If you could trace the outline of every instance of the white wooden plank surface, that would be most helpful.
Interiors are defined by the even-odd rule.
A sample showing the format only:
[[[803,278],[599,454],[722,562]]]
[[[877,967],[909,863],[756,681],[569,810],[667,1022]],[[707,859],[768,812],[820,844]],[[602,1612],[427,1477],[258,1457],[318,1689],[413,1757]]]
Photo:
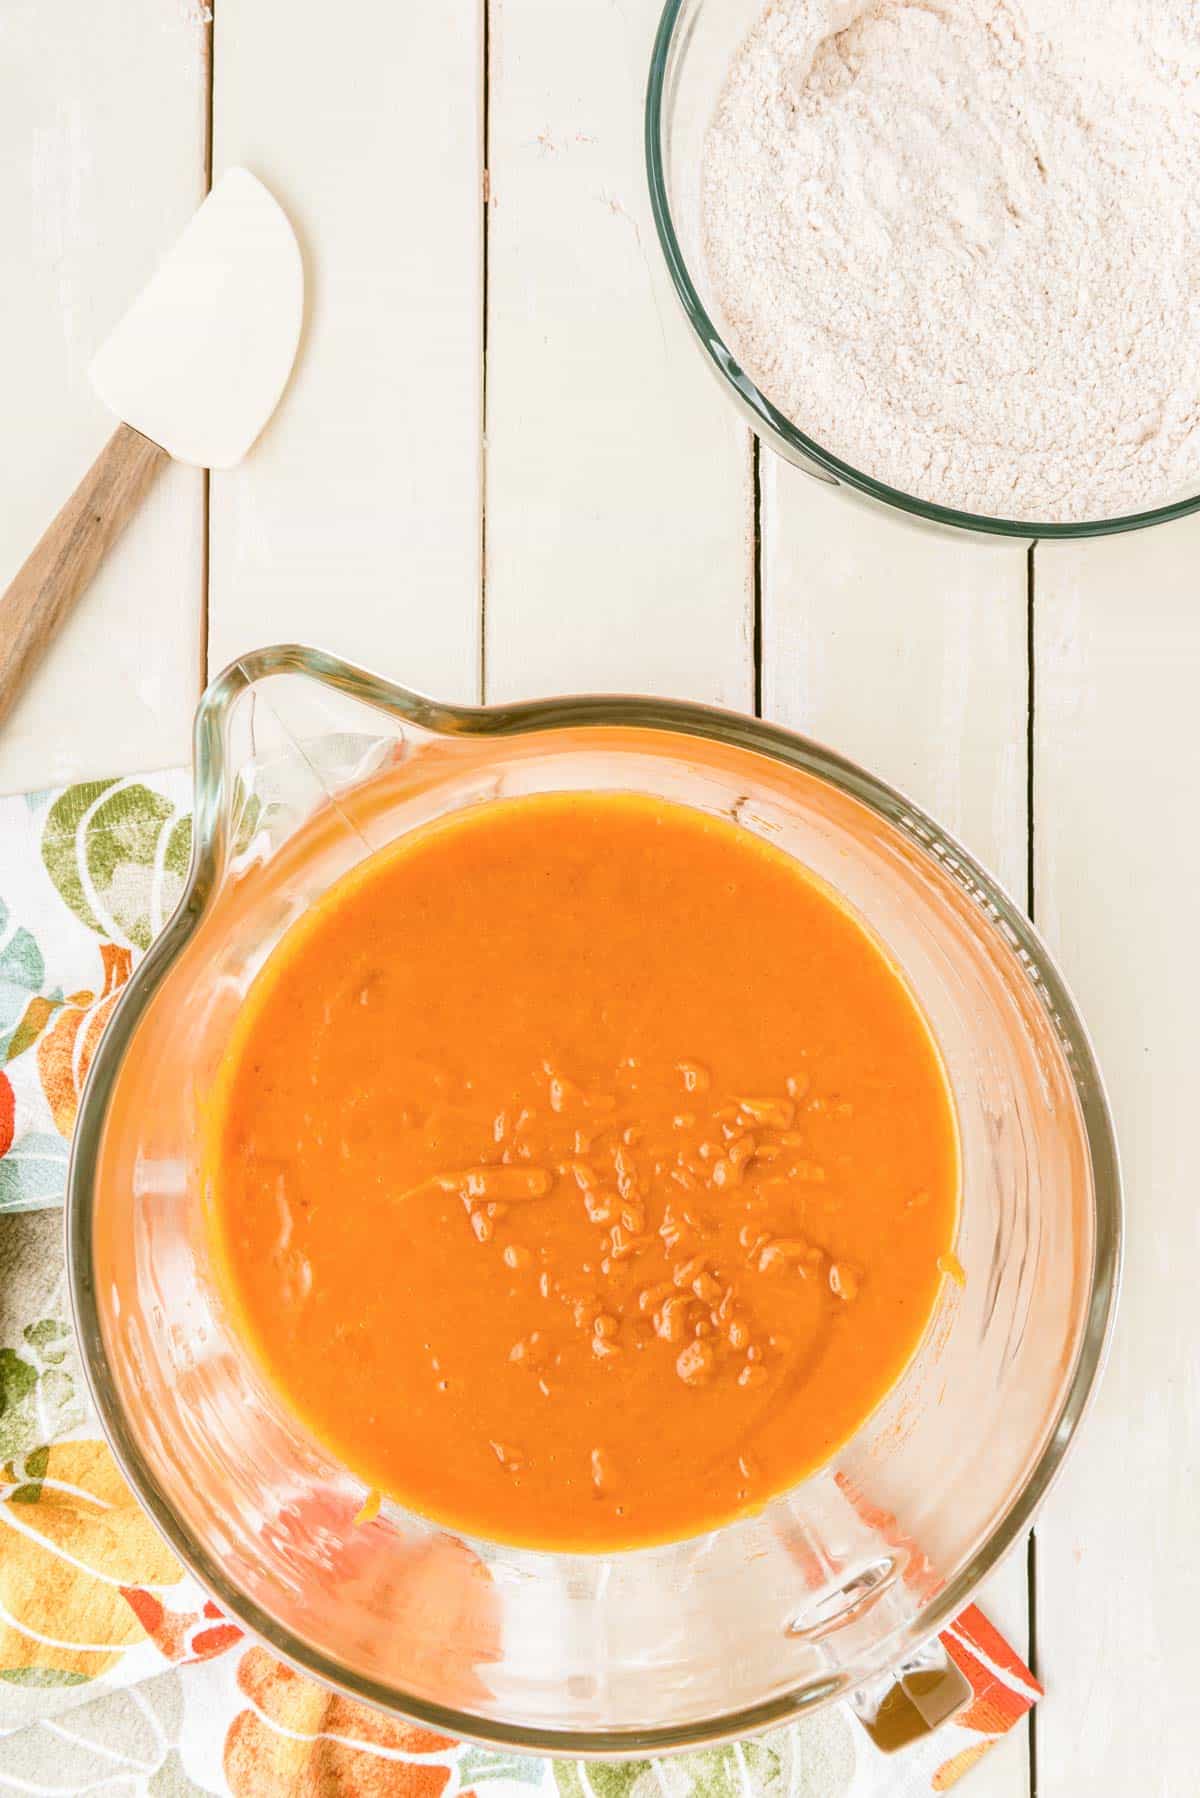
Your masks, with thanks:
[[[657,0],[494,0],[491,8],[486,650],[489,699],[580,689],[653,691],[744,706],[751,700],[749,451],[747,436],[701,367],[662,275],[642,166],[642,102]]]
[[[1175,1798],[1197,1791],[1195,1670],[1200,1588],[1195,1496],[1200,1465],[1200,1315],[1193,1272],[1200,1232],[1196,1187],[1196,1018],[1200,1000],[1195,894],[1200,885],[1198,690],[1200,686],[1200,614],[1197,609],[1200,519],[1076,547],[1040,544],[1036,553],[1036,890],[1040,919],[1088,1020],[1114,1105],[1127,1194],[1127,1262],[1113,1353],[1096,1405],[1040,1529],[1040,1644],[1048,1690],[1039,1727],[1040,1798],[1069,1798],[1084,1791]]]
[[[85,373],[92,353],[203,196],[205,109],[204,29],[197,9],[152,0],[6,0],[0,8],[0,220],[3,224],[0,361],[6,442],[0,515],[0,590],[9,580],[104,442],[115,423],[92,393]],[[169,468],[95,582],[0,736],[0,790],[12,791],[89,774],[133,770],[187,759],[191,713],[198,689],[201,634],[201,478],[194,470]]]
[[[858,502],[785,464],[764,449],[761,456],[763,567],[763,706],[765,714],[832,744],[906,792],[960,838],[1023,904],[1026,886],[1026,751],[1027,715],[1026,546],[1023,542],[937,533],[899,516]]]
[[[1183,1269],[1196,1234],[1188,1029],[1200,991],[1189,906],[1200,863],[1188,821],[1199,774],[1190,718],[1200,644],[1193,588],[1200,527],[1188,524],[1118,540],[1037,550],[1035,766],[1037,909],[1095,1032],[1117,1111],[1133,1217],[1124,1307],[1113,1364],[1082,1444],[1039,1530],[1039,1645],[1049,1692],[1037,1715],[1041,1798],[1128,1791],[1163,1798],[1195,1787],[1188,1723],[1198,1576],[1189,1499],[1200,1454],[1196,1310]],[[211,663],[259,641],[306,635],[450,697],[477,691],[480,587],[482,3],[403,9],[352,0],[319,32],[279,0],[231,0],[217,16],[216,167],[244,160],[276,187],[301,231],[312,289],[305,355],[279,419],[245,469],[212,485]],[[641,92],[657,0],[491,0],[486,652],[489,698],[580,687],[643,688],[748,706],[753,688],[748,440],[692,350],[660,272],[641,170]],[[205,102],[201,8],[187,0],[9,0],[0,11],[0,215],[5,227],[0,387],[23,444],[4,458],[0,583],[5,582],[103,439],[107,421],[85,384],[89,353],[202,195]],[[763,455],[763,711],[842,747],[915,795],[1021,895],[1025,886],[1025,619],[1023,546],[944,538],[851,505]],[[170,472],[0,738],[0,790],[184,758],[200,671],[202,554],[200,478]],[[1027,1790],[1024,1731],[1016,1731],[968,1780],[974,1798],[1018,1798]],[[1019,1647],[1025,1644],[1025,1571],[1015,1561],[982,1599]]]
[[[1026,546],[1020,542],[941,536],[895,515],[861,504],[785,464],[764,449],[760,461],[762,556],[762,686],[764,714],[836,747],[909,794],[964,842],[1015,896],[1024,899],[1027,861],[1027,659]],[[969,1776],[972,1798],[1022,1798],[1029,1788],[1028,1728],[1018,1725]],[[1029,1644],[1025,1553],[1016,1553],[981,1592],[980,1603],[1021,1653]]]
[[[411,7],[347,0],[333,11],[304,17],[289,0],[237,0],[216,9],[214,169],[244,162],[272,187],[293,218],[305,257],[309,304],[300,360],[277,416],[246,463],[212,482],[209,664],[213,671],[248,647],[286,638],[313,641],[444,698],[477,696],[480,539],[482,138],[482,0]]]

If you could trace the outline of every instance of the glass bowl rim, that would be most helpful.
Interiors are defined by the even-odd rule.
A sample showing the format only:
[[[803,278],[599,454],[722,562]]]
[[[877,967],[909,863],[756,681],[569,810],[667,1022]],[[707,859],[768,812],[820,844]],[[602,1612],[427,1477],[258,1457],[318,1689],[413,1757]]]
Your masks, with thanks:
[[[936,524],[970,532],[1031,539],[1078,539],[1122,533],[1185,517],[1200,509],[1200,490],[1191,497],[1135,513],[1068,523],[1007,519],[944,506],[897,489],[854,467],[823,447],[777,409],[744,370],[712,320],[688,268],[674,224],[666,183],[664,131],[665,84],[683,9],[704,4],[706,0],[665,0],[651,52],[644,113],[644,151],[651,208],[660,248],[679,301],[706,358],[750,416],[754,430],[794,465],[797,456],[822,468],[836,486],[843,483],[888,506]]]
[[[791,1722],[848,1690],[845,1679],[823,1677],[737,1711],[682,1723],[609,1731],[524,1727],[443,1706],[361,1676],[283,1627],[239,1590],[190,1533],[162,1490],[135,1439],[104,1346],[92,1267],[92,1234],[98,1153],[110,1100],[130,1039],[156,990],[201,921],[218,883],[232,773],[224,754],[225,722],[242,694],[269,676],[305,675],[404,723],[445,736],[484,738],[585,726],[649,729],[754,752],[825,781],[919,844],[923,832],[942,844],[1010,949],[1036,969],[1039,995],[1064,1043],[1091,1161],[1095,1212],[1091,1286],[1075,1361],[1042,1453],[1023,1486],[969,1561],[923,1609],[915,1627],[899,1633],[892,1666],[955,1619],[983,1579],[1024,1534],[1048,1492],[1095,1389],[1107,1353],[1120,1283],[1123,1229],[1121,1176],[1110,1108],[1087,1030],[1051,955],[1022,910],[959,843],[902,794],[813,740],[743,714],[693,703],[639,696],[576,695],[489,706],[445,705],[312,647],[284,643],[241,656],[213,679],[198,703],[194,729],[193,847],[187,880],[177,908],[134,972],[98,1046],[83,1092],[68,1170],[65,1225],[69,1301],[85,1376],[105,1437],[128,1483],[177,1558],[229,1615],[287,1664],[350,1697],[451,1736],[491,1746],[576,1758],[611,1759],[714,1745]]]

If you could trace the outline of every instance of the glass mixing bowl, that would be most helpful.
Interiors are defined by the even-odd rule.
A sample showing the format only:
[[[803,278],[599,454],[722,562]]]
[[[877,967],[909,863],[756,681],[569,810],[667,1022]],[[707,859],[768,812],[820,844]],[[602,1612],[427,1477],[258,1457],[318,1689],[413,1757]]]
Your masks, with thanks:
[[[1100,1365],[1116,1295],[1120,1226],[1119,1178],[1110,1119],[1089,1042],[1061,979],[1020,911],[947,835],[902,797],[826,749],[747,717],[649,699],[577,698],[482,709],[446,707],[306,648],[269,648],[243,658],[214,681],[198,708],[193,857],[184,899],[132,979],[95,1058],[76,1131],[68,1199],[69,1272],[77,1326],[100,1418],[129,1481],[178,1554],[228,1612],[290,1662],[346,1692],[459,1735],[575,1755],[655,1752],[729,1737],[794,1718],[845,1694],[882,1740],[939,1720],[964,1695],[935,1638],[1028,1525],[1072,1438]],[[431,819],[520,792],[618,788],[671,798],[728,818],[802,860],[841,893],[884,942],[923,1005],[943,1051],[961,1133],[963,1187],[957,1251],[967,1282],[946,1286],[919,1353],[892,1395],[829,1466],[750,1517],[697,1539],[620,1554],[558,1555],[460,1539],[386,1501],[378,1518],[357,1522],[365,1487],[303,1430],[261,1378],[226,1320],[211,1277],[197,1159],[209,1081],[248,985],[287,927],[362,857]]]
[[[945,507],[889,486],[840,459],[807,435],[799,422],[785,417],[746,373],[722,333],[721,310],[713,292],[702,244],[700,189],[703,140],[729,66],[745,37],[763,14],[766,0],[666,0],[653,48],[647,88],[645,146],[651,203],[659,240],[674,286],[706,359],[755,432],[788,461],[820,479],[940,525],[1024,538],[1072,538],[1126,531],[1180,517],[1200,508],[1200,495],[1193,488],[1168,496],[1163,504],[1138,513],[1071,523],[1012,520]]]

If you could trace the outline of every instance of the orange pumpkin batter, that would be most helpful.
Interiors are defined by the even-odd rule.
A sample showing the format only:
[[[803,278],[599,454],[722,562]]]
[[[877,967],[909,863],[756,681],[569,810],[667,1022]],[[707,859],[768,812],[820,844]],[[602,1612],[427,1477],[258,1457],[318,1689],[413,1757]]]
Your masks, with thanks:
[[[901,1374],[927,1325],[956,1228],[958,1161],[952,1108],[937,1051],[904,982],[855,918],[792,859],[732,825],[691,809],[630,795],[579,793],[494,802],[417,833],[363,862],[284,937],[252,988],[217,1081],[209,1175],[210,1210],[221,1278],[238,1327],[296,1414],[369,1484],[458,1529],[496,1539],[561,1549],[626,1547],[701,1532],[761,1503],[825,1461],[855,1430]]]

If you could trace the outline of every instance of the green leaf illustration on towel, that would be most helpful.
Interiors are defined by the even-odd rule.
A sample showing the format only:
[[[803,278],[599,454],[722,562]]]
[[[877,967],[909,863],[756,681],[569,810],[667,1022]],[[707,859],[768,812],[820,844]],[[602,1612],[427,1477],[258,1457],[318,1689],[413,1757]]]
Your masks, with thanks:
[[[647,1776],[645,1790],[649,1794],[655,1765],[647,1759],[616,1762],[600,1762],[589,1764],[576,1761],[555,1761],[554,1772],[560,1798],[630,1798],[635,1786]]]
[[[14,1057],[34,1039],[54,1004],[40,996],[46,972],[43,955],[33,935],[23,926],[9,932],[10,910],[0,898],[0,1064]]]
[[[45,1027],[62,1003],[61,999],[38,994],[30,999],[22,1015],[7,1040],[0,1038],[0,1060],[13,1061],[36,1043]]]
[[[457,1760],[461,1789],[476,1788],[493,1781],[505,1781],[537,1787],[543,1785],[545,1776],[545,1762],[537,1757],[505,1752],[480,1749],[467,1745]]]
[[[20,1480],[10,1494],[10,1502],[36,1504],[40,1502],[43,1482],[48,1468],[49,1454],[48,1447],[42,1446],[25,1455],[14,1469]]]
[[[828,1711],[807,1720],[802,1727],[780,1730],[761,1738],[659,1760],[592,1764],[556,1761],[554,1770],[560,1798],[843,1798],[853,1783],[856,1761],[855,1744],[849,1723],[839,1711]]]
[[[31,1668],[0,1669],[0,1680],[16,1685],[43,1688],[73,1686],[87,1683],[87,1675],[67,1670]]]
[[[76,1798],[99,1793],[105,1798],[209,1798],[215,1788],[195,1785],[181,1768],[177,1747],[184,1713],[184,1688],[178,1672],[172,1671],[140,1682],[136,1689],[113,1691],[73,1707],[65,1728],[49,1716],[0,1738],[0,1793],[70,1793]],[[20,1669],[13,1684],[70,1686],[87,1684],[88,1676],[80,1671],[52,1669]]]
[[[58,892],[74,914],[99,935],[131,948],[146,950],[181,895],[190,856],[191,816],[180,815],[170,800],[136,780],[109,780],[76,784],[59,796],[47,815],[42,842],[43,861]]]
[[[748,1790],[760,1798],[775,1798],[776,1794],[786,1794],[787,1786],[781,1781],[787,1746],[787,1735],[776,1734],[759,1740],[694,1753],[672,1759],[670,1773],[685,1776],[689,1784],[680,1787],[680,1798],[685,1792],[688,1798],[745,1798]]]
[[[0,991],[6,998],[14,991],[22,1007],[28,993],[39,988],[44,978],[45,970],[42,954],[30,932],[20,926],[0,949]],[[4,924],[3,907],[0,903],[0,930]]]
[[[30,1131],[17,1139],[0,1161],[0,1212],[26,1209],[61,1201],[65,1189],[68,1155],[68,1146],[62,1137]]]
[[[69,1366],[70,1328],[62,1318],[44,1318],[25,1327],[19,1348],[0,1347],[0,1479],[17,1487],[8,1496],[19,1502],[36,1502],[31,1492],[47,1471],[40,1457],[46,1441],[81,1423],[84,1413]]]

